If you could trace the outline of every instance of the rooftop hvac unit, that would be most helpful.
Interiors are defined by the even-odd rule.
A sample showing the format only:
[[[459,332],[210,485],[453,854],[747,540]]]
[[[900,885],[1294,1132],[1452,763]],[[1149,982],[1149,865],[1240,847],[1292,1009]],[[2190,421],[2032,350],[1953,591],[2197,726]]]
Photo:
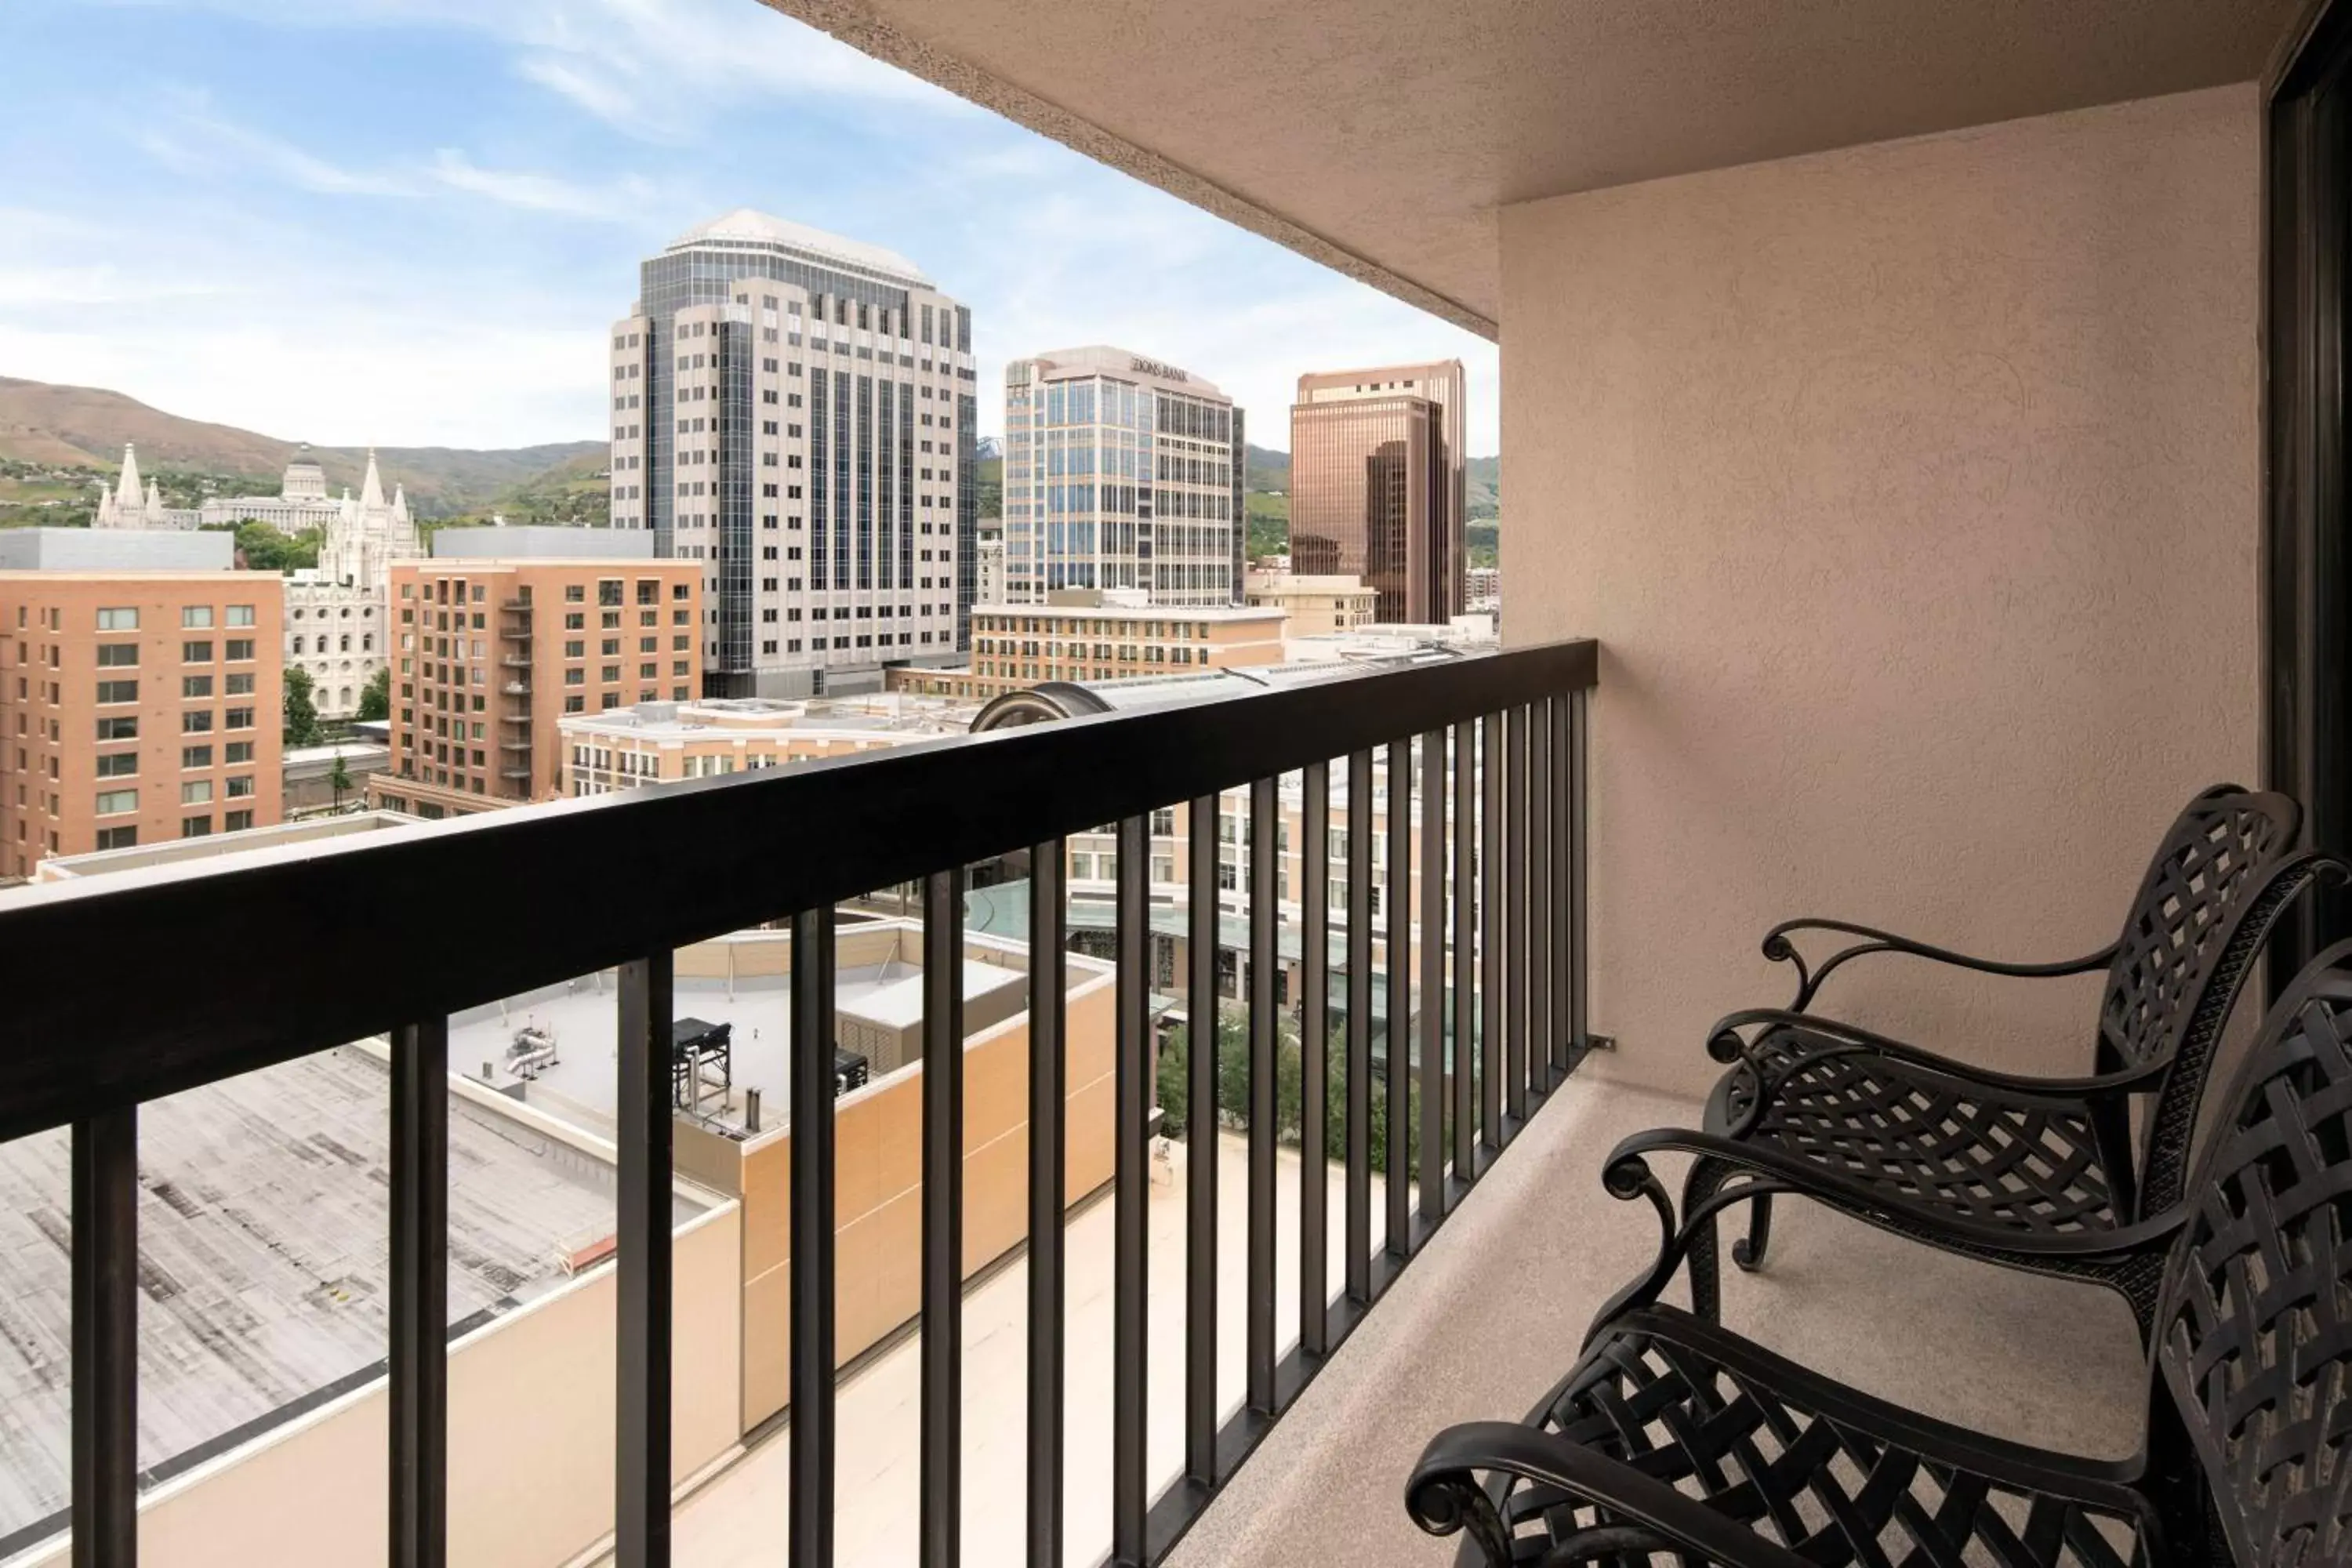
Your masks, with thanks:
[[[836,1097],[866,1085],[870,1078],[869,1060],[865,1055],[836,1047],[835,1053],[835,1082]]]

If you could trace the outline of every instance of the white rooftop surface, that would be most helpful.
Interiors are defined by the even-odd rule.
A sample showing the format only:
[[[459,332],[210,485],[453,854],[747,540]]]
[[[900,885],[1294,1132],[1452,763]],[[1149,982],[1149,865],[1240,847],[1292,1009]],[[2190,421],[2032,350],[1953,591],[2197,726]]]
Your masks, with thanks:
[[[667,247],[671,252],[702,243],[746,243],[788,247],[887,274],[929,288],[929,280],[911,260],[887,248],[837,235],[749,208],[740,208],[689,228]]]
[[[525,1089],[526,1102],[602,1133],[616,1113],[617,994],[611,976],[600,974],[452,1018],[449,1061],[452,1070],[478,1079],[484,1061],[495,1064],[492,1082],[503,1087],[514,1081],[503,1066],[515,1030],[527,1025],[552,1031],[559,1058]],[[765,976],[734,982],[681,977],[675,981],[673,1016],[732,1025],[733,1106],[740,1110],[745,1088],[761,1090],[763,1126],[781,1121],[789,1110],[789,985],[777,978]],[[921,1018],[921,967],[895,960],[884,964],[838,968],[835,978],[835,1008],[888,1024],[908,1024]],[[968,999],[1026,982],[1024,970],[966,960],[963,992]],[[713,1115],[720,1110],[715,1087],[703,1109]]]
[[[342,1047],[142,1106],[140,1112],[138,1465],[172,1474],[376,1376],[387,1351],[389,1279],[388,1070],[366,1051]],[[0,1558],[61,1526],[69,1489],[69,1136],[60,1130],[0,1145]],[[614,1216],[610,1167],[564,1143],[454,1097],[449,1116],[448,1314],[459,1332],[565,1283],[557,1254],[610,1235]]]

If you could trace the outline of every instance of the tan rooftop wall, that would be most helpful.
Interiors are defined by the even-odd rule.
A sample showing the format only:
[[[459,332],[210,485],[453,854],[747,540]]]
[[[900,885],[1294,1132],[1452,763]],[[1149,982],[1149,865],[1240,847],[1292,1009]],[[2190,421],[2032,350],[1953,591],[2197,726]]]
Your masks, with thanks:
[[[1731,1006],[1785,1002],[1791,977],[1756,952],[1767,925],[1797,913],[1843,916],[2005,958],[2072,956],[2111,941],[2157,835],[2196,787],[2257,773],[2258,94],[2243,85],[1521,205],[1503,212],[1505,437],[1512,508],[1505,545],[1513,642],[1591,634],[1603,647],[1593,730],[1592,1022],[1624,1046],[1601,1070],[1695,1091],[1720,1071],[1701,1051],[1707,1023]],[[1952,1040],[1964,1007],[1988,1008],[1960,1048],[2008,1067],[2087,1068],[2092,982],[1925,987],[1920,967],[1881,961],[1882,977],[1842,973],[1827,998],[1861,1020]]]
[[[839,1102],[835,1132],[836,1361],[846,1363],[917,1316],[920,1303],[922,1065],[919,1063]],[[970,1276],[1026,1238],[1029,1016],[1025,1014],[969,1041],[965,1058],[964,1270]],[[790,1135],[788,1131],[751,1147],[743,1153],[740,1189],[744,1196],[742,1417],[747,1429],[782,1409],[790,1398]],[[1066,1193],[1074,1203],[1112,1179],[1114,976],[1075,973],[1066,1009]]]
[[[568,1563],[613,1530],[615,1270],[607,1266],[458,1342],[450,1351],[448,1380],[448,1561],[452,1568],[509,1568]],[[387,1389],[383,1381],[172,1483],[143,1501],[139,1559],[145,1568],[376,1568],[386,1562]],[[708,1466],[738,1441],[739,1210],[730,1204],[681,1227],[674,1239],[673,1480],[682,1481]],[[59,1568],[70,1554],[64,1542],[22,1561],[20,1568]]]

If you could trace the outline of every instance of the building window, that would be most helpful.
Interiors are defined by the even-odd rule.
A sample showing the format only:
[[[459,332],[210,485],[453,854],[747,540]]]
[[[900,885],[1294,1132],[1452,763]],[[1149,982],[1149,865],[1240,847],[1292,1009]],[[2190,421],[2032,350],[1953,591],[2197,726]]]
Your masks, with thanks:
[[[137,829],[134,825],[101,829],[97,831],[95,847],[100,850],[132,847],[137,844]]]
[[[181,791],[181,802],[184,805],[205,805],[210,804],[214,797],[214,788],[211,780],[195,780],[184,783]]]
[[[251,605],[232,605],[226,607],[226,625],[232,627],[249,627],[256,625],[255,606]]]
[[[214,624],[214,613],[212,607],[204,605],[189,605],[183,608],[182,624],[184,628],[210,628]]]
[[[212,817],[208,815],[184,816],[181,826],[181,837],[187,838],[208,836],[212,831]]]
[[[213,695],[213,680],[210,675],[183,677],[183,700],[207,699]]]
[[[209,745],[193,745],[183,747],[181,766],[184,769],[209,768],[213,763],[213,748]]]
[[[225,695],[249,695],[255,692],[256,676],[251,672],[232,673],[226,678]]]
[[[225,761],[226,764],[250,763],[254,755],[254,742],[232,742],[225,746]]]
[[[139,756],[136,752],[99,755],[96,759],[96,775],[100,778],[131,776],[138,773]]]
[[[139,662],[138,645],[134,643],[100,645],[97,651],[97,663],[101,668],[136,667]]]
[[[223,727],[229,730],[246,730],[254,728],[254,710],[251,707],[227,709]]]
[[[97,626],[99,630],[137,630],[139,624],[139,613],[135,607],[100,608],[97,613]]]
[[[183,732],[190,734],[211,732],[214,727],[214,714],[209,710],[190,710],[183,713]]]
[[[256,780],[250,775],[242,775],[229,778],[226,782],[226,795],[229,798],[245,798],[254,796]]]
[[[131,703],[138,700],[138,682],[133,679],[100,681],[97,683],[97,703],[103,704]]]
[[[138,719],[134,716],[100,718],[96,724],[98,741],[102,742],[135,739],[138,734]]]
[[[96,798],[96,814],[100,816],[123,815],[135,812],[138,808],[138,791],[134,788],[100,792]]]
[[[224,830],[231,832],[248,830],[254,826],[254,812],[249,809],[226,812],[224,817]]]

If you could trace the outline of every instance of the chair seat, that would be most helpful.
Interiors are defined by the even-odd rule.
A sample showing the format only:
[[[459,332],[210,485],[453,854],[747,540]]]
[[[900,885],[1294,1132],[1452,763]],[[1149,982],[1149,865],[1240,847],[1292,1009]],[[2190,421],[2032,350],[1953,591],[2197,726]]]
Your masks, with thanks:
[[[2000,1564],[2121,1568],[2142,1561],[2152,1528],[2144,1501],[2097,1466],[1950,1427],[1832,1383],[1727,1331],[1666,1306],[1633,1310],[1607,1328],[1528,1420],[1558,1436],[1625,1463],[1754,1529],[1763,1537],[1821,1564]],[[1597,1506],[1543,1486],[1521,1483],[1502,1502],[1518,1563],[1570,1562],[1589,1554],[1573,1536],[1614,1522]]]
[[[2079,1100],[2012,1093],[1933,1071],[1801,1028],[1780,1028],[1759,1040],[1749,1053],[1756,1070],[1737,1067],[1719,1081],[1706,1107],[1706,1130],[1765,1144],[1950,1219],[2032,1235],[2108,1230],[2119,1225],[2088,1111]]]

